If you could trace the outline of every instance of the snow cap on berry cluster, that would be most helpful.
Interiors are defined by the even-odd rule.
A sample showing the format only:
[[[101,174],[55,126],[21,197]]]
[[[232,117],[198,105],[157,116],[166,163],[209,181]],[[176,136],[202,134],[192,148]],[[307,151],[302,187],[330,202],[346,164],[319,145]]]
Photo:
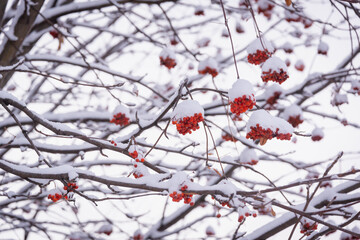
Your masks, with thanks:
[[[314,128],[311,134],[312,135],[311,137],[313,141],[319,141],[324,137],[324,133],[322,129],[317,127],[315,128]]]
[[[202,61],[201,60],[198,66],[198,71],[202,71],[206,69],[206,68],[210,68],[216,70],[217,72],[219,71],[218,66],[218,64],[216,60],[212,58],[207,58],[209,59],[206,59]]]
[[[333,106],[337,106],[341,105],[345,103],[348,104],[348,99],[346,94],[344,94],[336,93],[334,97],[331,101],[331,103]]]
[[[256,127],[257,124],[263,128],[268,130],[268,128],[274,132],[278,129],[279,129],[278,133],[285,134],[289,133],[292,134],[293,132],[293,127],[286,121],[285,120],[278,117],[275,117],[271,115],[266,111],[262,109],[261,109],[254,112],[253,113],[249,119],[247,125],[246,124],[247,129],[247,133],[251,131],[251,127]]]
[[[318,50],[317,48],[319,54],[327,55],[327,53],[329,49],[329,48],[328,44],[322,41],[321,41],[318,46]]]
[[[113,230],[112,225],[107,223],[108,224],[103,224],[97,231],[97,233],[104,233],[108,235],[110,235],[111,234]]]
[[[252,84],[248,81],[243,79],[238,79],[232,86],[229,90],[228,92],[229,98],[230,101],[234,101],[236,98],[241,97],[244,95],[246,96],[250,96],[255,95]]]
[[[260,41],[260,38],[255,39],[253,42],[251,42],[247,48],[247,50],[248,54],[256,54],[257,50],[263,51],[267,50],[269,53],[273,53],[275,50],[272,44],[263,37],[262,36]]]
[[[176,59],[176,55],[175,55],[174,51],[169,48],[164,48],[160,53],[159,57],[162,57],[163,59],[170,58],[175,60]]]
[[[171,193],[175,191],[177,191],[176,192],[180,190],[181,186],[186,184],[187,185],[191,184],[190,178],[186,173],[182,172],[176,172],[176,173],[172,175],[171,180],[170,178],[168,182],[167,180],[167,184],[168,192]]]
[[[287,67],[284,61],[277,57],[273,56],[266,60],[262,67],[262,72],[268,72],[270,71],[275,72],[273,71],[280,72],[281,70],[281,69],[286,72],[288,71]]]
[[[206,234],[209,236],[214,236],[215,235],[215,231],[213,227],[209,225],[206,229]]]
[[[360,96],[360,80],[351,80],[351,87],[350,92],[355,94],[359,94]]]
[[[276,92],[277,93],[280,93],[280,97],[279,95],[280,98],[282,94],[283,96],[284,90],[279,84],[272,84],[271,86],[267,87],[264,93],[261,97],[264,97],[265,99],[266,100],[274,96]]]
[[[240,162],[246,164],[255,165],[259,160],[259,159],[254,149],[246,148],[245,148],[240,155]]]
[[[115,115],[119,113],[125,114],[127,118],[128,117],[130,116],[130,112],[128,108],[123,105],[119,104],[121,105],[119,105],[114,109],[113,114],[114,115]],[[111,118],[113,117],[112,115]]]
[[[177,105],[171,115],[171,119],[178,120],[180,120],[184,118],[185,117],[190,117],[197,113],[197,114],[201,113],[204,118],[204,110],[200,104],[195,100],[185,100]]]
[[[208,46],[208,45],[210,42],[210,38],[206,37],[204,37],[196,41],[196,44],[199,48]]]
[[[283,118],[287,120],[288,119],[291,117],[294,117],[299,116],[299,119],[302,120],[303,120],[302,110],[301,109],[298,105],[294,104],[293,104],[286,108],[285,108],[281,116]]]

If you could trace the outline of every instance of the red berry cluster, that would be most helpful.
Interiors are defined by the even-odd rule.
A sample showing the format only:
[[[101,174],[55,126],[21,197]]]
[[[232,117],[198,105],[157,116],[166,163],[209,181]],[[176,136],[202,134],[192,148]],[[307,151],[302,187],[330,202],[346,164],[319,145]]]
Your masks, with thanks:
[[[229,134],[227,133],[226,133],[222,135],[222,139],[226,141],[230,141],[235,142],[238,140]]]
[[[256,165],[258,162],[258,160],[253,159],[249,162],[244,162],[244,164],[252,165]]]
[[[67,195],[63,195],[56,193],[54,195],[50,194],[48,195],[48,199],[52,200],[53,202],[57,202],[59,200],[63,198],[67,200],[68,199]]]
[[[133,236],[133,240],[143,240],[144,239],[142,234],[138,234]]]
[[[324,137],[317,135],[315,135],[311,137],[312,141],[319,141]]]
[[[216,77],[218,74],[217,70],[209,67],[206,67],[205,69],[197,71],[200,73],[198,74],[202,74],[204,75],[208,73],[209,74],[213,77]]]
[[[178,41],[174,38],[173,37],[170,41],[170,44],[175,46],[176,45],[178,44]]]
[[[193,206],[195,204],[192,201],[193,194],[189,194],[181,192],[179,193],[175,191],[172,193],[168,195],[172,198],[172,201],[177,202],[181,202],[179,201],[184,200],[185,205],[186,204],[190,204],[190,206]],[[185,185],[179,190],[184,191],[186,191],[188,187],[189,186]]]
[[[231,112],[237,115],[239,115],[242,113],[246,112],[246,111],[251,109],[255,106],[256,102],[253,93],[252,96],[253,97],[244,95],[235,99],[233,100],[235,101],[230,102],[230,108]]]
[[[252,217],[257,217],[257,214],[255,213],[252,214],[248,212],[247,211],[244,215],[240,215],[238,218],[238,222],[242,222],[243,221],[245,217],[254,216]]]
[[[117,125],[124,126],[129,124],[129,118],[127,118],[125,114],[121,113],[116,113],[118,114],[113,115],[113,119],[111,119],[110,123],[115,123],[115,125]]]
[[[267,19],[271,19],[272,11],[272,10],[274,7],[275,6],[271,4],[267,4],[266,9],[264,6],[260,6],[259,4],[258,9],[258,13],[260,14],[262,13]]]
[[[49,32],[51,36],[55,39],[56,38],[58,38],[59,34],[60,33],[56,30],[52,30]]]
[[[310,235],[312,231],[316,230],[318,225],[316,222],[311,222],[313,223],[308,222],[305,220],[304,219],[301,223],[301,231],[300,231],[301,233],[306,235]]]
[[[66,187],[65,185],[63,188],[63,189],[69,191],[67,192],[71,192],[75,189],[78,189],[78,185],[77,187],[76,183],[72,182],[68,182]]]
[[[143,174],[138,172],[134,172],[133,175],[135,178],[136,179],[140,178],[144,176]]]
[[[248,56],[247,58],[249,63],[253,64],[258,65],[266,61],[271,55],[271,54],[266,48],[265,51],[257,50],[256,53],[252,54],[248,54]]]
[[[279,73],[276,71],[272,71],[272,69],[271,69],[268,71],[263,71],[262,74],[261,79],[262,77],[263,82],[273,81],[278,83],[280,84],[284,82],[289,77],[286,71],[285,71],[281,68]]]
[[[274,137],[274,133],[273,132],[270,128],[266,129],[262,128],[258,123],[256,126],[257,127],[251,126],[250,128],[251,130],[248,134],[247,132],[246,138],[249,139],[249,138],[254,140],[262,138],[268,139],[272,139]]]
[[[249,139],[249,138],[254,140],[262,138],[263,139],[267,139],[271,140],[274,136],[275,137],[280,140],[290,140],[292,135],[293,134],[288,133],[284,134],[285,133],[278,133],[279,129],[277,127],[275,134],[270,128],[266,129],[262,128],[258,123],[256,126],[257,127],[251,126],[250,128],[251,130],[248,134],[247,132],[246,138]]]
[[[266,100],[267,104],[272,105],[276,104],[278,99],[280,98],[281,92],[274,92],[273,95],[274,96],[272,96]]]
[[[113,140],[112,140],[109,142],[115,146],[117,146],[117,143]]]
[[[136,162],[145,162],[145,159],[144,158],[139,156],[138,152],[136,150],[133,152],[129,152],[129,155],[133,158],[134,158]],[[136,166],[137,168],[137,165]]]
[[[162,57],[160,57],[160,65],[163,65],[169,69],[174,68],[176,66],[176,62],[175,59],[169,58],[171,57],[166,57],[165,59]]]
[[[203,121],[204,119],[202,115],[202,113],[195,113],[194,116],[189,117],[185,117],[180,120],[174,120],[173,119],[172,124],[176,125],[177,129],[177,130],[180,134],[184,135],[188,133],[191,134],[193,130],[194,131],[200,128],[198,123]]]
[[[204,10],[196,10],[194,13],[194,15],[199,16],[204,16],[205,15]]]
[[[294,127],[296,127],[304,121],[302,120],[300,115],[295,115],[297,116],[289,116],[289,117],[287,121]]]
[[[305,65],[303,64],[295,64],[295,69],[299,71],[303,71],[305,67]]]

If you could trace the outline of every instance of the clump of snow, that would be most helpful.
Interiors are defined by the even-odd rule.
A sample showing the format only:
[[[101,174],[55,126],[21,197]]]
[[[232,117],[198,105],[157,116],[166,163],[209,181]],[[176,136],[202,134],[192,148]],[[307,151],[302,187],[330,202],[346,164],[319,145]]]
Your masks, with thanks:
[[[317,127],[315,128],[314,128],[311,135],[313,136],[311,137],[318,136],[322,138],[324,137],[324,133],[322,129]]]
[[[171,119],[178,120],[180,120],[184,118],[184,117],[188,117],[192,116],[196,113],[201,113],[204,118],[204,110],[200,104],[195,100],[185,100],[177,105],[171,115]]]
[[[172,50],[168,48],[164,48],[160,53],[160,55],[158,55],[164,59],[169,58],[176,60],[174,59],[176,59],[176,55],[175,54],[173,50],[172,52]]]
[[[251,131],[250,127],[255,127],[258,123],[262,128],[267,129],[271,129],[274,133],[278,129],[279,129],[278,133],[282,133],[284,134],[288,133],[292,134],[293,132],[293,128],[288,122],[281,118],[273,116],[266,111],[262,109],[261,109],[254,112],[253,113],[249,119],[247,125],[246,124],[247,132]]]
[[[175,191],[179,191],[181,185],[188,182],[189,181],[189,177],[183,172],[176,172],[176,173],[172,175],[171,179],[167,182],[168,184],[168,192],[171,193]]]
[[[295,64],[295,68],[299,70],[300,69],[304,69],[304,64],[303,60],[299,59],[300,60],[297,60]]]
[[[318,51],[319,53],[326,54],[328,52],[329,48],[328,44],[322,41],[321,41],[318,46]]]
[[[198,71],[202,71],[206,69],[207,67],[215,70],[218,72],[219,71],[218,64],[216,60],[212,58],[207,58],[209,59],[206,59],[202,61],[201,60],[198,66]]]
[[[268,52],[273,53],[275,50],[272,44],[263,37],[255,39],[253,42],[251,42],[247,48],[248,55],[249,54],[254,54],[258,51],[257,50],[263,51],[267,50]]]
[[[301,109],[298,105],[294,104],[290,105],[289,107],[285,108],[281,116],[283,117],[281,118],[288,119],[292,116],[292,117],[299,116],[301,121],[302,120],[303,120],[302,110]]]
[[[335,97],[331,100],[331,104],[334,106],[338,106],[341,105],[345,103],[348,104],[348,99],[346,94],[343,94],[337,93],[333,96]]]
[[[286,72],[287,72],[287,67],[284,61],[277,57],[273,56],[266,60],[262,67],[262,72],[269,72],[271,69],[271,71],[275,71],[280,72],[281,70],[281,69]]]
[[[110,224],[104,224],[96,231],[99,233],[107,233],[107,234],[112,232],[113,230],[112,225]]]
[[[118,115],[116,114],[121,113],[125,114],[128,118],[130,116],[130,112],[128,108],[123,105],[119,105],[114,109],[113,114],[114,115]],[[114,116],[111,116],[111,120],[112,118]]]
[[[352,80],[351,83],[351,88],[350,92],[360,94],[360,81],[358,80]]]
[[[215,231],[213,227],[212,226],[208,226],[206,229],[206,234],[209,236],[214,236],[215,235]]]
[[[232,86],[230,90],[228,91],[229,99],[230,101],[234,101],[236,98],[241,97],[244,95],[246,96],[250,96],[255,95],[255,93],[252,85],[249,81],[242,79],[238,79]]]
[[[282,48],[283,48],[285,52],[291,53],[293,50],[293,45],[289,42],[285,42],[287,43],[283,44]]]
[[[275,93],[280,93],[280,96],[278,97],[281,97],[281,94],[282,96],[284,91],[281,86],[277,84],[272,84],[271,86],[267,87],[264,93],[264,95],[265,99],[269,99],[270,97],[274,96]]]
[[[210,38],[206,37],[204,37],[196,41],[196,45],[200,48],[200,47],[204,47],[208,46],[208,45],[210,42]]]
[[[248,148],[244,149],[240,155],[240,162],[243,163],[249,163],[258,162],[259,160],[259,159],[254,149],[253,149]]]

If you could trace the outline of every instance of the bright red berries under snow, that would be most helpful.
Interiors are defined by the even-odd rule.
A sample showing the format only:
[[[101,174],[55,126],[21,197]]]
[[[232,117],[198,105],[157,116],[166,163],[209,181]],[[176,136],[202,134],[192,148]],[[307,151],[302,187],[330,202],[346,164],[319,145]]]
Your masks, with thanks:
[[[175,53],[171,50],[167,48],[166,48],[162,50],[159,57],[160,57],[160,65],[162,65],[168,68],[169,69],[174,68],[176,65],[176,60]]]
[[[209,74],[213,77],[216,77],[218,74],[219,69],[218,66],[217,62],[212,58],[210,58],[205,60],[204,60],[200,62],[198,66],[198,70],[199,74],[204,74],[202,75]]]
[[[194,131],[198,129],[199,129],[199,123],[203,121],[204,120],[203,115],[204,117],[204,110],[198,102],[194,100],[185,100],[177,105],[173,112],[171,116],[172,122],[172,124],[176,125],[177,130],[180,134],[184,135],[188,133],[191,134],[193,130]]]
[[[289,123],[282,119],[277,117],[274,117],[264,110],[261,109],[254,112],[249,119],[247,125],[246,124],[247,129],[247,133],[246,138],[255,140],[260,139],[260,142],[262,145],[266,143],[267,140],[270,140],[275,137],[281,140],[290,140],[293,132],[293,127]]]
[[[324,135],[324,133],[321,128],[315,128],[312,132],[311,136],[312,134],[311,139],[314,141],[321,141],[319,140],[323,139]]]
[[[264,83],[265,82],[272,81],[276,82],[280,84],[284,82],[287,78],[289,78],[287,71],[287,67],[286,65],[280,58],[276,57],[272,57],[268,59],[267,59],[265,63],[263,64],[262,69],[262,73],[261,77]]]
[[[243,150],[243,151],[240,155],[240,162],[244,164],[252,165],[256,165],[258,163],[259,159],[255,151],[255,150],[247,148]]]
[[[239,115],[251,109],[255,106],[256,102],[254,94],[255,94],[251,83],[245,80],[239,79],[232,86],[228,93],[229,97],[230,104],[230,108],[231,112],[237,115]]]
[[[293,127],[298,127],[298,125],[302,123],[304,120],[302,115],[302,111],[300,107],[294,104],[292,104],[292,105],[284,109],[283,113],[282,113],[281,117],[288,121]]]
[[[110,123],[113,123],[117,125],[124,126],[129,124],[129,118],[130,114],[129,109],[122,105],[120,105],[116,107],[113,113],[113,117],[110,121]]]
[[[258,65],[264,62],[273,54],[275,50],[270,42],[269,42],[264,38],[257,38],[252,43],[251,42],[247,48],[247,52],[248,54],[247,58],[249,63],[253,64]]]

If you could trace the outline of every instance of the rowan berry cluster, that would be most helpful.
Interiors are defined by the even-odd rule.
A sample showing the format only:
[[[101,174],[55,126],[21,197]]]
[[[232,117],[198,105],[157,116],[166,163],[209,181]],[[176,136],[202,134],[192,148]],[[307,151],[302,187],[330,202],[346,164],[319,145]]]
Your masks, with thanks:
[[[135,178],[136,179],[140,178],[144,176],[142,173],[134,172],[133,175]]]
[[[248,54],[247,58],[249,63],[253,64],[258,65],[266,61],[271,55],[271,54],[266,48],[265,51],[262,51],[258,49],[255,54]]]
[[[218,75],[218,71],[216,69],[208,67],[206,67],[202,70],[198,70],[199,74],[200,74],[204,75],[208,73],[209,74],[213,77],[216,77]]]
[[[281,94],[281,92],[274,92],[273,95],[266,100],[267,104],[272,105],[276,104],[278,99],[280,98]]]
[[[133,152],[129,152],[129,155],[133,158],[134,158],[136,162],[145,162],[145,160],[142,156],[142,154],[139,155],[137,151],[135,149]]]
[[[68,199],[67,195],[63,195],[58,193],[53,194],[55,195],[50,194],[48,195],[48,199],[52,200],[53,202],[57,202],[59,200],[63,198],[67,200]]]
[[[292,135],[293,134],[287,133],[279,133],[279,131],[278,127],[274,133],[270,128],[265,129],[263,128],[258,124],[256,124],[256,127],[252,126],[250,128],[251,130],[248,134],[247,132],[246,138],[249,139],[249,138],[254,140],[262,138],[271,140],[274,136],[275,137],[280,140],[290,140]]]
[[[243,221],[245,217],[253,216],[254,218],[258,216],[257,215],[256,213],[252,213],[252,214],[248,212],[247,211],[244,215],[240,215],[238,218],[238,222],[242,222]]]
[[[194,131],[198,129],[199,129],[199,122],[202,122],[204,119],[202,115],[202,113],[195,113],[194,116],[188,117],[183,117],[182,119],[178,120],[174,120],[173,119],[172,124],[176,125],[177,130],[180,134],[184,135],[188,133],[191,134],[193,130]]]
[[[230,108],[231,112],[237,115],[239,115],[242,113],[246,112],[246,111],[251,109],[255,106],[256,102],[254,95],[252,93],[252,96],[248,96],[244,95],[241,97],[235,98],[234,101],[230,102]]]
[[[112,140],[109,142],[115,146],[117,146],[117,143],[113,140]]]
[[[287,121],[294,127],[296,127],[303,122],[303,120],[301,116],[299,115],[295,115],[297,116],[289,116],[288,120]]]
[[[68,182],[66,186],[63,187],[63,189],[69,191],[67,192],[72,192],[74,189],[78,189],[78,185],[77,187],[76,183],[72,182]]]
[[[262,1],[262,3],[258,5],[258,9],[257,10],[260,15],[262,13],[267,19],[271,19],[272,12],[272,8],[273,9],[275,5],[272,4],[268,1]]]
[[[114,123],[116,125],[125,126],[129,124],[129,118],[123,113],[118,113],[114,115],[113,114],[113,119],[110,120],[110,123]]]
[[[301,227],[300,225],[301,231],[299,231],[303,234],[308,235],[310,235],[312,231],[316,230],[318,225],[317,223],[311,220],[307,219],[301,219]]]
[[[189,194],[181,192],[179,192],[179,193],[175,191],[172,193],[168,195],[172,198],[172,201],[177,202],[181,202],[179,201],[184,200],[185,205],[186,204],[190,204],[190,206],[193,206],[195,204],[192,201],[193,194]],[[182,191],[186,191],[188,187],[187,185],[183,185],[180,190]]]
[[[51,36],[55,39],[58,38],[59,34],[60,33],[56,30],[52,30],[49,32]]]
[[[238,140],[231,135],[227,133],[225,133],[222,135],[222,139],[226,141],[230,141],[235,142]]]
[[[319,135],[315,135],[311,137],[312,141],[320,141],[323,137]]]
[[[284,71],[281,67],[280,72],[274,71],[273,72],[271,68],[269,71],[263,71],[262,74],[261,79],[262,77],[263,82],[273,81],[278,83],[280,84],[284,82],[289,77],[286,71]]]
[[[163,58],[161,55],[160,58],[160,65],[162,65],[168,68],[169,69],[174,68],[176,66],[176,62],[175,59],[173,59],[169,57]]]

